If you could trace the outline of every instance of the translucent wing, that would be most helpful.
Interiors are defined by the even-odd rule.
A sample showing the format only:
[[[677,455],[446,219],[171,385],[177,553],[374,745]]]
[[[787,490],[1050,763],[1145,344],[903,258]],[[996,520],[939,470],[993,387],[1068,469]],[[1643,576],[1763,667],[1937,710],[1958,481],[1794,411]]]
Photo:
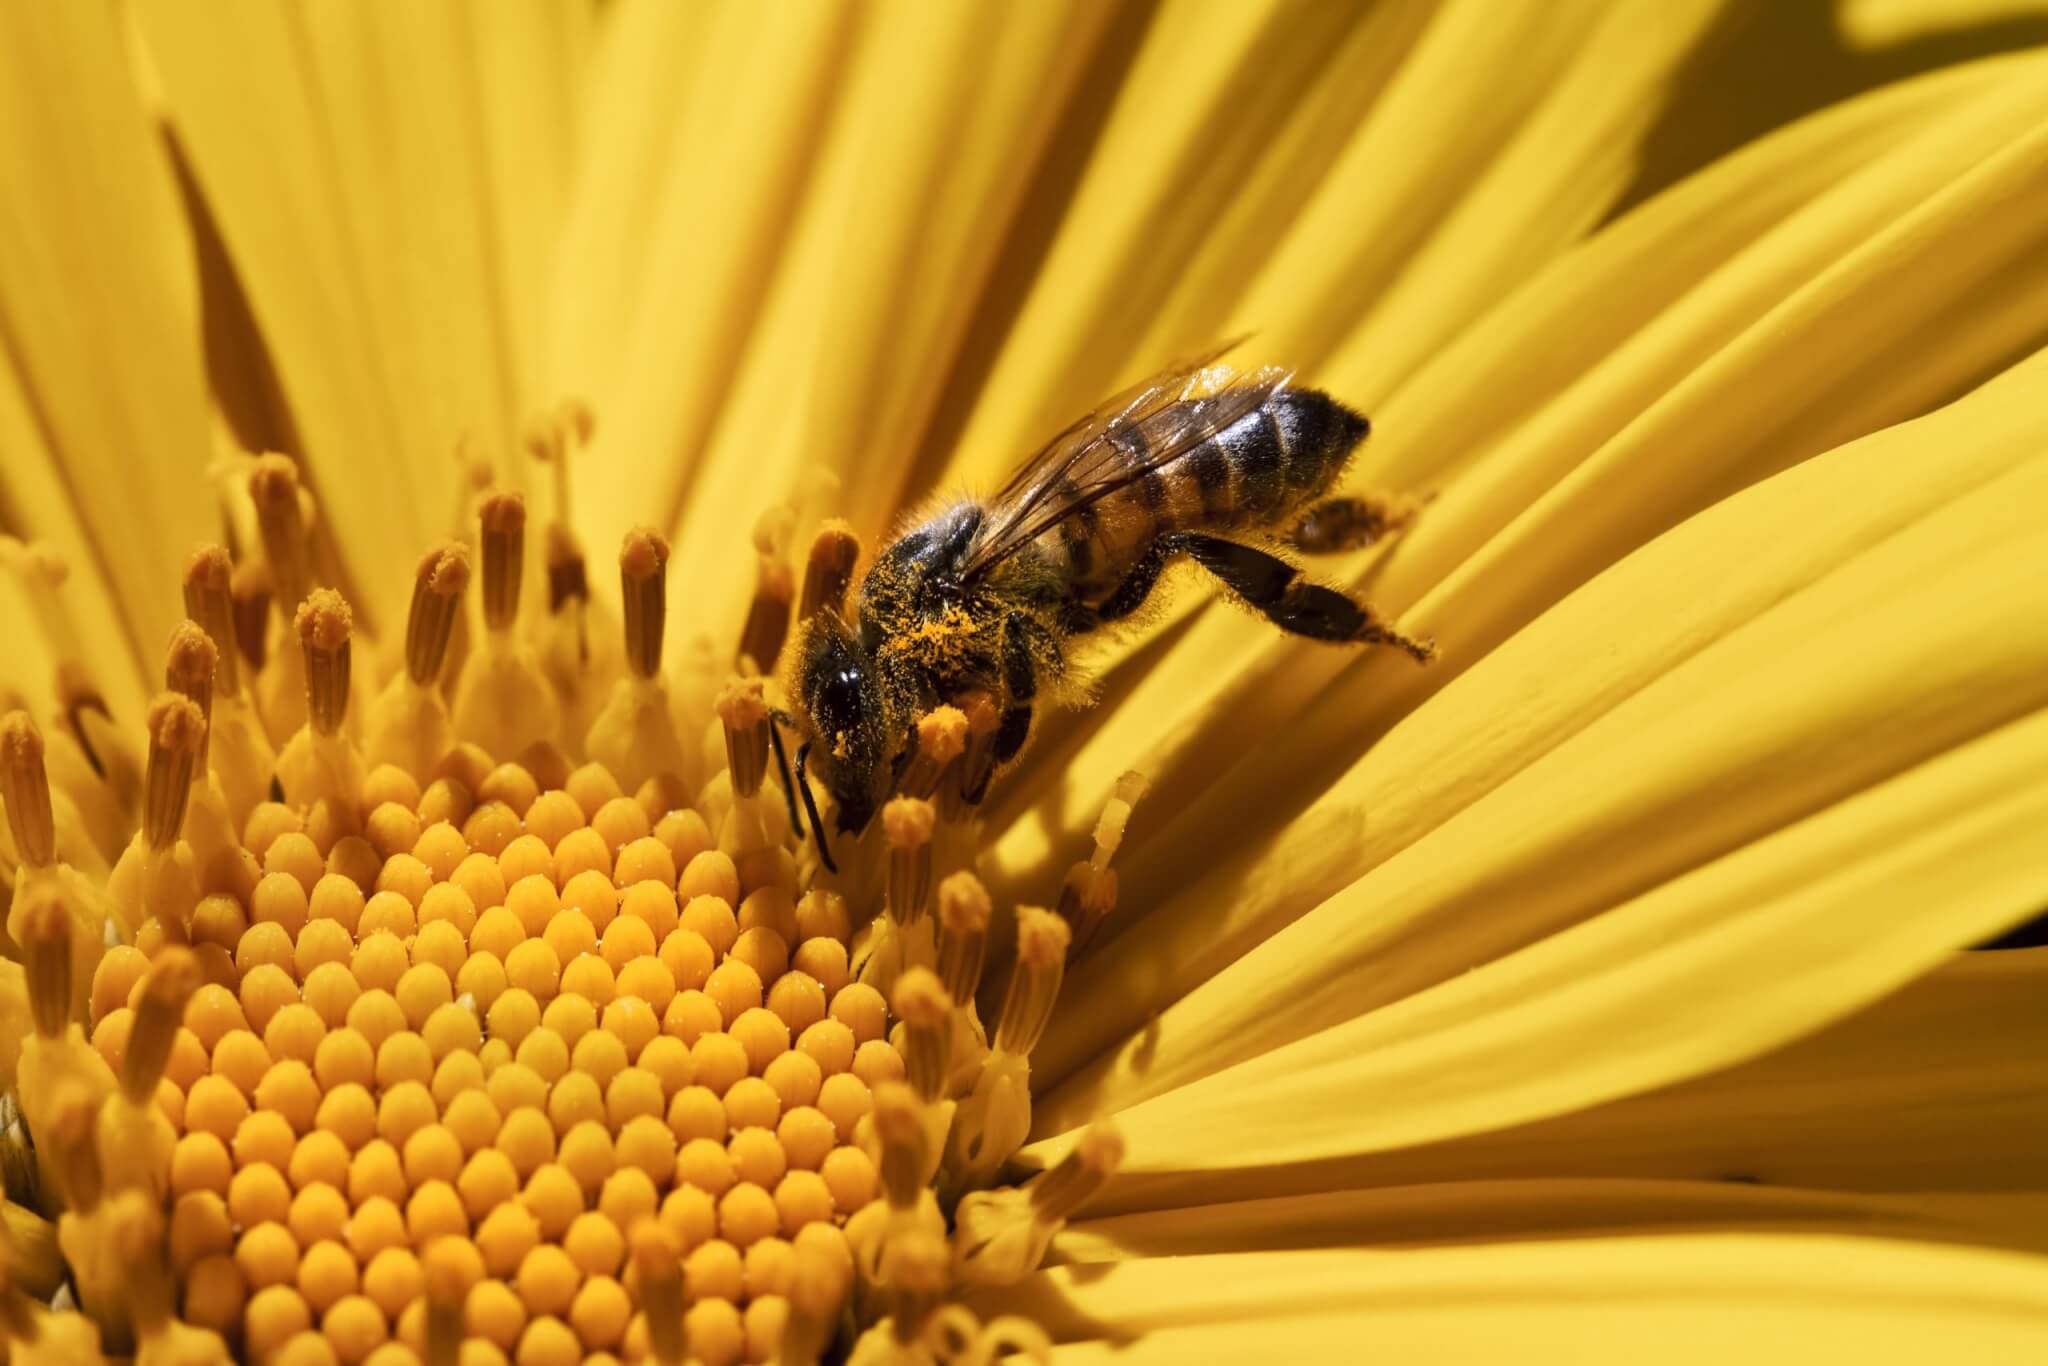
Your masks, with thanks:
[[[1067,428],[1022,465],[991,500],[991,515],[960,571],[965,580],[980,576],[1050,529],[1146,475],[1176,461],[1267,403],[1286,386],[1292,372],[1274,366],[1240,373],[1214,363],[1235,341],[1165,370],[1116,395]]]

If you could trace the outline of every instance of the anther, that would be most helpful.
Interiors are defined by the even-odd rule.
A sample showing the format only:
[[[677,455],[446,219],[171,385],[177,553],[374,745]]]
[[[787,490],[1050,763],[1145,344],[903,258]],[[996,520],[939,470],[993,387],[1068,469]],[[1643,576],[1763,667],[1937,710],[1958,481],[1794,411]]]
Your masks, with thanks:
[[[10,827],[18,855],[25,866],[41,868],[54,863],[56,855],[54,816],[45,763],[43,738],[25,711],[12,711],[0,720],[0,799],[4,799]]]
[[[340,730],[346,715],[350,680],[352,614],[346,601],[332,589],[317,589],[306,598],[297,611],[295,625],[304,652],[309,723],[316,733],[333,736]]]
[[[992,901],[982,884],[971,872],[963,870],[947,876],[938,886],[939,931],[937,945],[938,973],[954,1005],[963,1007],[974,1001],[986,963],[988,925],[992,914]]]
[[[1127,772],[1120,778],[1095,827],[1093,851],[1089,859],[1072,864],[1063,885],[1058,911],[1071,930],[1075,952],[1086,947],[1115,906],[1118,878],[1109,865],[1122,840],[1133,807],[1148,789],[1148,780],[1136,772]]]
[[[50,1153],[50,1163],[69,1214],[88,1214],[100,1203],[106,1182],[94,1139],[95,1122],[102,1097],[85,1079],[74,1076],[59,1080],[51,1101],[51,1132],[38,1138],[38,1148]]]
[[[459,1359],[461,1344],[465,1334],[465,1306],[470,1290],[482,1277],[484,1269],[476,1246],[463,1237],[444,1235],[429,1243],[420,1259],[426,1302],[426,1360],[429,1366],[453,1366]]]
[[[481,531],[483,612],[487,626],[493,630],[508,630],[516,618],[523,567],[526,512],[523,496],[517,493],[498,493],[485,498],[478,509]]]
[[[236,627],[232,589],[233,566],[225,548],[211,544],[192,553],[187,562],[182,585],[186,615],[203,629],[216,647],[215,682],[222,695],[231,696],[239,690],[239,662],[237,658]]]
[[[546,535],[546,546],[549,587],[549,610],[551,614],[557,613],[572,600],[580,604],[588,602],[590,595],[584,554],[573,533],[561,522],[549,524]]]
[[[736,656],[736,666],[744,672],[772,673],[788,630],[795,585],[786,550],[790,534],[791,512],[784,506],[767,510],[757,522],[753,538],[757,554],[756,584]]]
[[[947,1288],[951,1251],[944,1239],[937,1233],[925,1228],[911,1228],[890,1239],[882,1254],[882,1274],[887,1287],[893,1335],[898,1343],[907,1346],[921,1338],[932,1314],[938,1309]]]
[[[271,576],[263,564],[256,561],[246,561],[235,566],[231,579],[232,615],[235,639],[241,658],[252,672],[260,673],[267,658],[267,622],[274,590]]]
[[[1043,908],[1019,907],[1017,913],[1017,957],[1001,1009],[995,1040],[997,1050],[1016,1056],[1026,1056],[1035,1046],[1048,1023],[1062,982],[1065,958],[1071,939],[1067,924],[1056,914]]]
[[[47,882],[32,883],[27,895],[30,899],[21,919],[23,957],[31,1015],[36,1033],[47,1040],[62,1037],[72,1018],[74,968],[72,916],[58,891]]]
[[[191,699],[210,726],[215,671],[220,653],[205,631],[188,619],[174,627],[167,650],[165,686]],[[206,749],[203,741],[200,753],[200,770],[205,769]]]
[[[191,951],[175,945],[161,949],[141,982],[120,1075],[121,1092],[130,1104],[139,1107],[152,1103],[177,1038],[187,1002],[203,980],[198,961]]]
[[[637,677],[650,680],[659,673],[665,618],[665,573],[669,555],[668,541],[650,528],[640,527],[626,533],[620,555],[622,596],[627,663]]]
[[[1122,1162],[1125,1147],[1119,1133],[1107,1124],[1096,1124],[1088,1130],[1068,1156],[1028,1187],[1034,1216],[1041,1224],[1066,1220],[1099,1190]]]
[[[900,925],[910,925],[927,912],[931,890],[933,857],[931,842],[937,818],[933,803],[918,798],[898,797],[886,802],[882,812],[884,832],[889,851],[887,904],[890,916]]]
[[[751,798],[757,795],[764,779],[770,744],[768,711],[761,679],[736,677],[728,680],[717,695],[716,708],[723,727],[730,775],[734,795],[739,798]]]
[[[913,1208],[925,1183],[925,1136],[917,1096],[908,1085],[897,1082],[885,1082],[872,1088],[873,1120],[881,1151],[880,1178],[890,1206],[899,1211]]]
[[[843,615],[845,599],[861,550],[860,541],[849,523],[833,518],[822,525],[813,540],[807,562],[800,605],[799,620],[808,620],[823,609]]]
[[[905,796],[931,798],[937,795],[946,771],[964,752],[968,736],[968,722],[965,713],[951,705],[942,705],[920,717],[916,729],[916,749],[899,782],[899,791]]]
[[[930,1104],[942,1098],[951,1051],[952,1001],[937,975],[926,968],[910,967],[898,976],[891,998],[892,1010],[904,1024],[904,1060],[908,1082],[920,1101]]]
[[[426,554],[418,566],[407,626],[406,645],[406,668],[414,683],[424,688],[434,685],[439,679],[470,574],[468,548],[460,542],[452,542]]]
[[[630,1232],[630,1249],[633,1265],[638,1274],[640,1297],[646,1316],[649,1346],[655,1359],[664,1366],[680,1366],[687,1356],[684,1322],[684,1291],[682,1277],[682,1250],[674,1234],[652,1218],[642,1218]]]
[[[199,708],[189,699],[174,693],[163,693],[152,703],[147,718],[149,738],[143,818],[143,835],[149,848],[161,850],[171,847],[180,834],[207,727]]]
[[[957,765],[951,767],[941,787],[941,798],[947,820],[955,821],[964,818],[984,795],[994,764],[994,745],[1001,714],[994,698],[984,692],[974,692],[957,700],[967,722],[966,745]]]
[[[265,454],[256,460],[249,482],[249,491],[255,510],[277,602],[295,604],[303,600],[311,585],[306,555],[306,533],[299,495],[299,479],[295,464],[282,454]]]
[[[792,1276],[788,1292],[791,1312],[784,1329],[778,1360],[791,1366],[813,1366],[836,1333],[840,1309],[847,1293],[849,1273],[844,1262],[812,1243],[799,1239],[794,1251]]]

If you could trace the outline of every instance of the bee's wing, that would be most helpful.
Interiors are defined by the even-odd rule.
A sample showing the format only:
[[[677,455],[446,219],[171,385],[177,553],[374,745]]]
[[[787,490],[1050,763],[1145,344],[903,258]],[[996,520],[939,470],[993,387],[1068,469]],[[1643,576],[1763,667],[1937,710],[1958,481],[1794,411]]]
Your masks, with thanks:
[[[983,574],[1047,531],[1149,473],[1171,464],[1272,399],[1288,383],[1292,372],[1275,366],[1242,373],[1210,370],[1216,360],[1233,342],[1163,371],[1114,396],[1066,429],[1024,463],[992,499],[987,526],[960,570],[964,580]]]

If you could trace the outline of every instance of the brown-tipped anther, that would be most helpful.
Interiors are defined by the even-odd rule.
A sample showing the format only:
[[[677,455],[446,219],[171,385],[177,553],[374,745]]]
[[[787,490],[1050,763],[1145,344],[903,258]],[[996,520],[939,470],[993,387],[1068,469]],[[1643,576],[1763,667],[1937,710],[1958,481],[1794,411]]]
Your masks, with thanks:
[[[884,804],[882,815],[885,839],[889,849],[889,869],[886,896],[889,915],[900,925],[910,925],[928,911],[932,886],[933,854],[931,842],[938,816],[932,802],[914,797],[896,797]]]
[[[626,656],[629,667],[639,678],[650,679],[659,673],[666,609],[666,570],[670,549],[667,540],[648,527],[638,527],[626,533],[620,553],[620,564]]]
[[[186,1004],[204,979],[198,959],[190,950],[174,944],[159,951],[143,978],[136,998],[128,1045],[122,1064],[120,1082],[124,1097],[138,1107],[152,1103],[181,1025]]]
[[[808,620],[823,609],[843,614],[846,595],[861,552],[861,544],[851,525],[841,519],[831,519],[822,524],[813,540],[806,565],[799,614],[799,620]]]
[[[167,649],[165,686],[191,699],[210,724],[215,671],[220,653],[207,633],[195,622],[186,620],[174,627]],[[202,743],[199,764],[203,773],[206,760],[206,749]]]
[[[232,587],[233,566],[227,551],[219,545],[207,545],[195,551],[187,560],[183,584],[184,607],[188,617],[203,629],[216,647],[215,684],[222,695],[231,696],[239,690],[239,660],[237,656],[237,634]]]
[[[903,1052],[907,1078],[918,1099],[928,1104],[942,1099],[951,1049],[952,999],[936,973],[918,966],[905,969],[898,977],[891,995],[891,1007],[904,1026],[905,1044]]]
[[[587,603],[590,597],[585,557],[576,537],[567,527],[558,522],[549,525],[546,535],[546,545],[550,614],[559,613],[568,602]]]
[[[1124,1143],[1119,1133],[1108,1124],[1098,1123],[1086,1131],[1077,1145],[1061,1162],[1030,1185],[1029,1190],[1034,1215],[1042,1224],[1067,1220],[1095,1194],[1120,1165],[1124,1155]]]
[[[462,542],[451,542],[426,554],[418,566],[409,613],[406,638],[406,664],[409,677],[422,688],[434,685],[439,679],[470,574],[469,551]]]
[[[265,454],[257,459],[249,480],[249,492],[255,508],[276,601],[283,606],[300,602],[311,587],[306,529],[300,503],[298,470],[290,458],[279,454]]]
[[[516,617],[523,569],[526,510],[523,496],[517,493],[496,493],[483,499],[478,509],[481,530],[483,611],[487,626],[494,630],[509,629]]]
[[[72,950],[73,920],[59,892],[47,882],[32,883],[22,917],[22,948],[28,996],[34,1028],[41,1037],[52,1039],[62,1036],[71,1021],[75,964]]]
[[[46,867],[54,862],[56,855],[54,816],[45,763],[43,738],[26,712],[15,710],[0,719],[0,800],[4,800],[11,833],[21,862],[28,867]]]
[[[246,561],[235,566],[231,581],[232,615],[236,645],[242,659],[252,672],[261,672],[267,657],[267,624],[274,592],[273,581],[266,567],[258,561]]]
[[[568,439],[578,446],[585,446],[594,438],[596,421],[594,410],[587,401],[576,397],[563,399],[559,411],[559,419]]]
[[[465,1237],[443,1235],[429,1243],[420,1259],[427,1309],[425,1330],[427,1366],[456,1366],[465,1332],[465,1307],[470,1290],[483,1278],[485,1270],[477,1247]]]
[[[931,798],[937,795],[949,767],[957,761],[966,748],[968,732],[967,716],[957,707],[942,705],[919,717],[915,731],[915,748],[898,783],[898,790],[905,796]]]
[[[893,1338],[906,1347],[921,1340],[932,1315],[943,1301],[948,1285],[951,1257],[947,1242],[937,1233],[924,1227],[907,1228],[889,1239],[881,1258],[882,1281],[886,1285]]]
[[[917,1095],[908,1085],[898,1082],[883,1082],[872,1088],[873,1120],[881,1149],[880,1176],[886,1197],[893,1208],[901,1211],[911,1208],[924,1184],[925,1135]]]
[[[978,690],[955,700],[966,719],[966,739],[963,752],[956,763],[948,767],[940,791],[944,813],[950,821],[964,818],[985,794],[995,762],[994,747],[1002,713],[995,698]]]
[[[330,589],[317,589],[300,606],[294,621],[304,654],[307,685],[308,722],[315,731],[324,735],[337,734],[345,718],[350,684],[352,612],[340,594]]]
[[[1062,890],[1058,911],[1072,932],[1074,952],[1085,949],[1114,908],[1118,885],[1116,873],[1108,865],[1122,841],[1132,809],[1148,789],[1148,779],[1134,771],[1122,775],[1096,824],[1092,857],[1070,866]]]
[[[770,744],[769,729],[770,720],[762,680],[758,678],[734,677],[721,686],[715,705],[723,728],[732,787],[736,797],[751,798],[758,794],[764,779]]]
[[[641,1305],[645,1311],[650,1351],[661,1366],[678,1366],[687,1356],[684,1322],[684,1289],[681,1269],[683,1249],[674,1234],[652,1217],[644,1217],[635,1224],[630,1233],[630,1256],[638,1276]]]
[[[1066,954],[1072,939],[1066,923],[1055,913],[1040,907],[1019,907],[1017,913],[1017,957],[1001,1008],[995,1041],[997,1050],[1016,1056],[1028,1055],[1041,1036],[1053,1010],[1062,980]]]
[[[937,888],[938,910],[937,962],[939,975],[954,1005],[964,1007],[974,999],[984,970],[987,952],[987,933],[993,906],[987,891],[973,873],[963,870],[945,877]]]
[[[163,693],[152,702],[147,715],[149,742],[142,832],[150,849],[168,849],[180,835],[194,776],[198,771],[207,725],[196,703],[177,693]]]

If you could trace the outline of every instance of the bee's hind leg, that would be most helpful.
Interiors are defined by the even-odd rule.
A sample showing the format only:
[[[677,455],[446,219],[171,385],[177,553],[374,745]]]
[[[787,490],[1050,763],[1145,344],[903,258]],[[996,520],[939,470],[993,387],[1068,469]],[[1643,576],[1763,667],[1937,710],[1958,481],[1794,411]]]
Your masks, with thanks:
[[[1046,628],[1023,611],[1011,611],[1004,620],[1001,636],[1001,662],[1005,689],[1009,704],[999,722],[994,744],[995,759],[998,765],[1014,758],[1028,739],[1041,671],[1057,675],[1063,665],[1057,642]]]
[[[1402,634],[1367,605],[1339,591],[1304,579],[1297,567],[1263,549],[1218,537],[1181,533],[1177,545],[1282,630],[1309,638],[1340,643],[1387,644],[1403,650],[1422,663],[1435,655],[1435,644]]]
[[[1430,498],[1380,494],[1333,496],[1304,508],[1284,534],[1287,541],[1304,554],[1319,555],[1361,549],[1408,525]]]

